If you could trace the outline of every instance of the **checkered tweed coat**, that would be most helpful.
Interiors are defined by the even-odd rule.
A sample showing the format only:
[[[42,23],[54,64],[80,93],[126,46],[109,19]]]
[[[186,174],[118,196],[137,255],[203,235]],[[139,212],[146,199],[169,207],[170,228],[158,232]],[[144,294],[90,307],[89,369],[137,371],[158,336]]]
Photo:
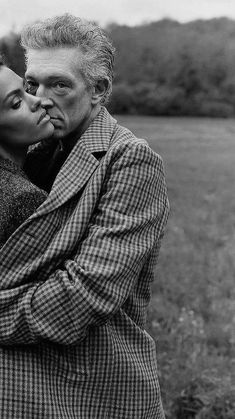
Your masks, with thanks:
[[[164,419],[159,389],[155,345],[153,340],[144,329],[154,267],[168,214],[168,202],[161,158],[150,149],[146,142],[135,138],[131,132],[120,126],[103,107],[99,114],[74,147],[57,177],[49,196],[36,212],[17,229],[0,252],[0,408],[0,417],[4,419],[49,419]],[[98,154],[104,156],[100,159],[93,157]]]

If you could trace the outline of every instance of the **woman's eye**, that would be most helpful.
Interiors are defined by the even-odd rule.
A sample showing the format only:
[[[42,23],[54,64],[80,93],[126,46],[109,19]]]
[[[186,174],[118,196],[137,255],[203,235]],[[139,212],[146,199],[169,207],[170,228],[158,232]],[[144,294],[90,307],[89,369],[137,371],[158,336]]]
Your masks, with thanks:
[[[19,99],[17,100],[16,100],[12,103],[11,108],[15,110],[16,109],[20,108],[22,101],[23,100]]]

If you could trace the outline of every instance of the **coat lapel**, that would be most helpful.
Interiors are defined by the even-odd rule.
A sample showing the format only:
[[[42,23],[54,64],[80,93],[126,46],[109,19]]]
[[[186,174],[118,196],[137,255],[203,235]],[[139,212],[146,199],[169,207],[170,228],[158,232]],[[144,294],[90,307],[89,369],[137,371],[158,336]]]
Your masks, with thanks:
[[[101,110],[90,126],[77,142],[70,154],[66,160],[56,178],[51,191],[47,199],[30,218],[29,221],[54,210],[63,204],[82,189],[82,188],[87,182],[100,163],[93,155],[97,153],[106,152],[109,146],[112,135],[117,122],[110,115],[106,109],[102,106]]]

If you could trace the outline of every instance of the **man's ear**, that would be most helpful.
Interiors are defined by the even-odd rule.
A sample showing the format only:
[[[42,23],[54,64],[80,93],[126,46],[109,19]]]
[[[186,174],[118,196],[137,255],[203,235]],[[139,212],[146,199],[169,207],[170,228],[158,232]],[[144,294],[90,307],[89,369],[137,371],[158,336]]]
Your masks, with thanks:
[[[99,80],[97,81],[95,86],[93,87],[92,96],[92,104],[95,105],[101,102],[102,99],[105,95],[109,87],[109,80],[105,78],[106,79]]]

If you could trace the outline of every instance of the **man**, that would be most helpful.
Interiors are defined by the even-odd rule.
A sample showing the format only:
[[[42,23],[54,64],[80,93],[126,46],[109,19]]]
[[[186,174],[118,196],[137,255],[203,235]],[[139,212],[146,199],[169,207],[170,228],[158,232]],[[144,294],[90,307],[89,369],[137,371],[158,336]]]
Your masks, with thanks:
[[[53,137],[49,143],[41,144],[29,154],[26,166],[27,172],[39,186],[50,192],[49,197],[38,209],[11,237],[1,251],[0,331],[2,383],[0,398],[2,406],[1,418],[54,418],[121,419],[164,418],[157,375],[156,354],[154,341],[144,330],[153,272],[169,210],[161,158],[152,151],[144,140],[137,139],[130,131],[118,125],[103,106],[111,90],[113,70],[113,48],[102,30],[97,26],[66,14],[31,25],[22,32],[22,43],[26,50],[27,64],[26,78],[30,92],[40,97],[55,129]]]

